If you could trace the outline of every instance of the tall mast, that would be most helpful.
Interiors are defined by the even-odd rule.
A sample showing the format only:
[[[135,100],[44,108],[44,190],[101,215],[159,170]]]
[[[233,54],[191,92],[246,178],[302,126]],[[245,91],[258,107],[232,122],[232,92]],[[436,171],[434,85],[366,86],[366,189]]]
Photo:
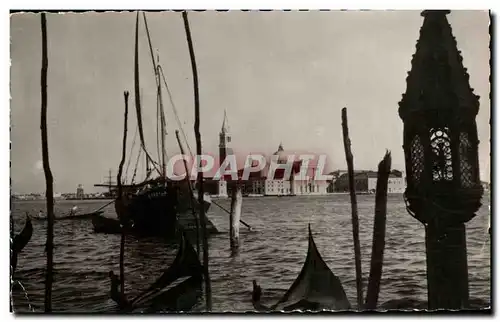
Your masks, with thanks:
[[[147,178],[150,171],[149,164],[149,157],[147,151],[145,154],[145,168],[146,166],[145,178]],[[143,106],[143,89],[141,86],[140,91],[140,97],[139,102],[140,100],[140,106]]]
[[[161,136],[161,155],[162,175],[165,179],[166,177],[166,153],[165,144],[166,126],[165,115],[161,88],[160,71],[159,53],[157,53],[157,67],[158,86],[158,90],[160,109],[160,119],[161,127],[160,125],[161,132],[160,130]]]

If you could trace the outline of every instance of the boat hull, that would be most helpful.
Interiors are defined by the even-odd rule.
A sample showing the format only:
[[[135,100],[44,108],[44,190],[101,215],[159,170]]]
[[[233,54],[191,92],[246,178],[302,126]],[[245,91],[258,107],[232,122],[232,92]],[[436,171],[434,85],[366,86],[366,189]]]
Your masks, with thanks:
[[[122,205],[119,200],[115,200],[115,208],[118,216],[127,216],[132,221],[133,225],[130,233],[141,236],[153,236],[167,238],[177,238],[179,229],[187,233],[196,232],[196,221],[191,204],[191,200],[185,200],[181,195],[180,202],[173,200],[165,193],[150,193],[124,201]],[[92,220],[94,227],[94,232],[100,233],[117,234],[121,233],[120,223],[118,219],[107,218],[102,216],[94,216]],[[205,216],[205,222],[208,234],[219,232],[215,226],[206,215]],[[212,201],[205,195],[204,201],[205,214],[208,212]],[[196,201],[195,206],[195,214],[199,213]]]
[[[94,232],[98,233],[115,234],[119,234],[121,233],[121,229],[119,221],[116,219],[109,218],[99,215],[95,215],[92,219],[92,223],[94,228]]]

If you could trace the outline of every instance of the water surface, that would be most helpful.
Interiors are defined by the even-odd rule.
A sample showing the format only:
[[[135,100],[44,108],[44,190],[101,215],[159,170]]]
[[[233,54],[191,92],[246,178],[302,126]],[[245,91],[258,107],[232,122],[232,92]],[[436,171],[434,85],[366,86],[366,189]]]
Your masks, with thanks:
[[[338,194],[329,196],[244,198],[241,218],[253,227],[253,231],[240,227],[240,254],[236,257],[230,257],[228,232],[230,223],[227,214],[214,205],[207,214],[222,233],[209,238],[210,262],[214,311],[243,311],[254,310],[251,303],[252,279],[256,279],[263,288],[263,302],[275,303],[291,285],[302,267],[307,251],[307,226],[310,222],[318,249],[330,268],[341,280],[351,304],[355,304],[356,298],[350,200],[348,195]],[[119,235],[94,234],[90,220],[56,221],[55,228],[55,271],[53,289],[53,310],[61,312],[99,312],[115,310],[115,305],[109,298],[108,270],[119,271]],[[402,195],[390,195],[388,202],[387,225],[383,272],[379,304],[398,301],[400,306],[425,306],[427,295],[424,226],[407,213]],[[133,296],[152,283],[173,260],[177,249],[154,239],[139,240],[129,237],[126,244],[125,265],[127,293]],[[19,290],[14,291],[15,310],[19,312],[28,310],[43,311],[44,275],[46,260],[44,249],[46,237],[46,221],[33,221],[34,227],[33,237],[20,255],[15,277],[24,285],[30,303]],[[470,298],[485,305],[490,304],[490,244],[487,232],[489,198],[467,226],[467,237]],[[374,208],[374,195],[358,195],[358,206],[360,221],[360,237],[365,294],[370,262]],[[16,233],[24,226],[24,213],[36,214],[46,206],[43,201],[19,201],[12,204]],[[67,213],[75,203],[83,212],[93,211],[108,201],[59,201],[56,206],[56,216]],[[105,208],[106,216],[115,216],[113,206]],[[216,200],[229,210],[229,200]]]

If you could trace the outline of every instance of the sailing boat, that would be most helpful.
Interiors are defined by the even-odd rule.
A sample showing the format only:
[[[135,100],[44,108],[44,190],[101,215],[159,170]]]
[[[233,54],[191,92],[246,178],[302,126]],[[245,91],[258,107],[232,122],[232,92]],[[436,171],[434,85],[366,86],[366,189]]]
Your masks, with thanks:
[[[351,307],[343,287],[339,278],[332,273],[322,258],[315,244],[312,234],[311,229],[309,224],[309,239],[307,256],[303,268],[292,285],[279,302],[271,306],[266,306],[261,303],[261,298],[262,290],[255,280],[253,282],[253,288],[252,301],[254,308],[258,311],[282,311],[305,310],[315,311],[326,310],[349,310]]]
[[[123,185],[124,197],[115,200],[115,209],[118,217],[127,216],[133,223],[132,227],[133,233],[140,235],[170,237],[176,236],[180,227],[186,231],[197,229],[196,220],[192,214],[192,208],[198,209],[196,191],[193,198],[185,181],[173,181],[167,178],[166,163],[165,139],[166,131],[165,112],[163,107],[162,90],[162,79],[166,83],[159,61],[155,61],[145,14],[143,13],[144,21],[154,68],[157,87],[157,110],[159,122],[159,135],[158,150],[161,145],[161,154],[159,162],[154,161],[146,148],[142,124],[138,58],[139,54],[138,42],[139,26],[139,13],[137,13],[136,20],[135,43],[135,67],[134,71],[135,81],[135,100],[138,130],[141,146],[140,152],[144,152],[146,159],[146,179],[142,182],[137,184]],[[97,216],[93,216],[94,231],[119,232],[119,221]],[[206,214],[211,204],[209,195],[204,195],[204,208]],[[218,231],[205,215],[205,219],[209,233]],[[157,171],[157,176],[150,180],[153,170]]]

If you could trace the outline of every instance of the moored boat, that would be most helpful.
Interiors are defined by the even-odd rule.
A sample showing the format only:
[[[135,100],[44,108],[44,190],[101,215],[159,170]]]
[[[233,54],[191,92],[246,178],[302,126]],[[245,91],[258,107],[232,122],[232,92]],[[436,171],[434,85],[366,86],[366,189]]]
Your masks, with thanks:
[[[12,273],[14,272],[17,266],[18,255],[24,248],[30,240],[32,236],[33,232],[33,228],[30,216],[26,213],[26,220],[25,225],[22,231],[12,239],[11,244],[11,263]]]
[[[62,220],[81,220],[92,219],[95,215],[99,215],[103,213],[103,211],[97,211],[93,212],[79,214],[77,213],[72,213],[61,216],[57,216],[53,219],[57,221]],[[47,220],[47,218],[45,214],[41,213],[38,214],[31,217],[33,220],[42,221]]]
[[[94,232],[98,233],[115,234],[120,234],[121,232],[121,228],[120,223],[118,219],[108,218],[103,216],[99,214],[100,215],[94,215],[92,218],[92,223],[94,228]]]
[[[153,284],[130,301],[120,296],[119,287],[120,281],[116,275],[111,271],[109,275],[111,279],[111,297],[120,307],[124,312],[131,312],[182,311],[186,311],[191,309],[195,305],[202,294],[202,266],[196,252],[185,235],[181,232],[178,252],[173,262]]]
[[[261,303],[261,299],[262,289],[254,279],[253,286],[252,302],[256,310],[261,311],[282,311],[305,310],[313,311],[330,310],[336,311],[349,310],[351,306],[348,300],[340,279],[334,275],[322,258],[315,244],[309,224],[309,237],[307,257],[300,273],[292,285],[279,302],[271,306],[266,306]]]

